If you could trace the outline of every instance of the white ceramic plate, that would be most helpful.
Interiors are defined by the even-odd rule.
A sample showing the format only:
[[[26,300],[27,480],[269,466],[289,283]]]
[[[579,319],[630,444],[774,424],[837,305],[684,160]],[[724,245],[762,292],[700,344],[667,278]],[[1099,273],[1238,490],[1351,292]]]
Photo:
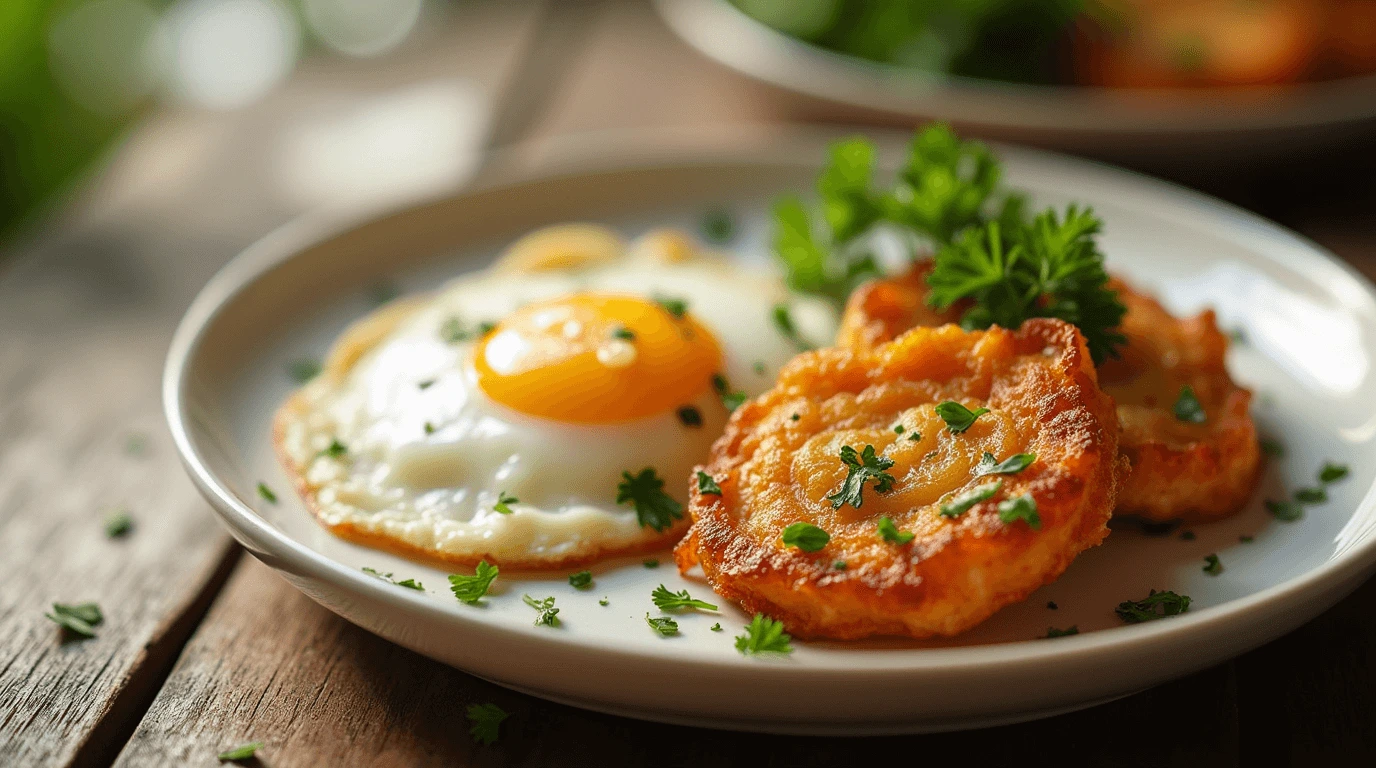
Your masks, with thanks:
[[[745,259],[767,259],[767,204],[780,191],[809,189],[829,136],[798,132],[759,140],[720,136],[716,149],[656,149],[618,139],[616,162],[564,151],[546,155],[542,174],[506,172],[446,199],[347,224],[325,217],[298,223],[262,241],[229,264],[198,296],[175,337],[165,375],[166,415],[189,472],[238,541],[308,595],[351,621],[411,649],[512,688],[571,704],[639,718],[751,730],[812,733],[880,733],[965,728],[1035,718],[1111,699],[1211,665],[1291,630],[1355,588],[1376,563],[1376,450],[1376,307],[1371,286],[1331,256],[1283,229],[1225,204],[1136,175],[1058,156],[1002,148],[1010,182],[1045,203],[1090,202],[1107,222],[1103,243],[1114,269],[1155,290],[1177,312],[1215,306],[1223,324],[1246,333],[1229,363],[1236,376],[1256,391],[1263,432],[1283,439],[1287,455],[1269,465],[1261,495],[1237,518],[1193,528],[1197,538],[1150,537],[1134,526],[1118,526],[1105,544],[1082,555],[1061,579],[956,640],[939,642],[800,643],[787,659],[746,658],[733,649],[746,617],[732,608],[680,617],[681,637],[661,638],[644,624],[658,583],[712,598],[705,584],[680,578],[664,553],[656,570],[639,560],[600,563],[592,591],[571,589],[563,574],[503,579],[484,607],[461,605],[449,594],[444,572],[341,541],[319,528],[295,497],[270,452],[269,419],[293,385],[285,369],[298,356],[318,356],[347,323],[369,311],[368,287],[388,278],[410,292],[482,265],[516,235],[549,222],[584,219],[608,222],[631,235],[652,225],[693,226],[706,208],[728,204],[742,221],[736,247]],[[1275,523],[1261,507],[1261,497],[1310,484],[1326,459],[1348,464],[1352,473],[1296,523]],[[1179,590],[1195,600],[1189,614],[1141,625],[1122,626],[1112,608],[1153,588]],[[521,594],[557,597],[562,627],[536,627]],[[362,565],[421,580],[424,593],[395,587],[361,573]],[[897,161],[907,137],[879,137],[885,163]],[[254,494],[259,479],[279,491],[280,504],[267,504]],[[1227,571],[1211,577],[1201,570],[1208,553],[1218,553]],[[1039,640],[1049,627],[1073,626],[1079,636]]]
[[[940,119],[1001,136],[1025,139],[1084,152],[1088,149],[1123,157],[1171,157],[1196,163],[1218,161],[1220,154],[1238,158],[1293,153],[1296,147],[1341,137],[1376,117],[1376,74],[1290,86],[1264,86],[1217,89],[1184,88],[1139,90],[1063,85],[1030,85],[924,72],[838,53],[795,39],[753,19],[725,0],[654,0],[660,14],[672,30],[701,53],[748,76],[793,93],[853,109],[848,119],[871,119],[885,115],[913,120]]]

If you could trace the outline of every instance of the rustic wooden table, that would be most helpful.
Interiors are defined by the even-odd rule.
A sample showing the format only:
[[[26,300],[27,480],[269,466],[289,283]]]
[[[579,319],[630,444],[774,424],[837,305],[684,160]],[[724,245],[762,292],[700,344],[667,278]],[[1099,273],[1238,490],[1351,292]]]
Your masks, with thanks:
[[[264,741],[258,764],[277,766],[370,765],[827,765],[876,763],[895,754],[956,759],[967,765],[1376,765],[1376,581],[1310,624],[1263,648],[1207,671],[1100,707],[1038,722],[968,733],[852,740],[751,735],[651,724],[577,710],[507,691],[411,653],[356,628],[314,604],[234,546],[185,479],[161,422],[158,379],[170,331],[197,288],[238,249],[312,203],[309,171],[282,154],[312,125],[349,123],[351,105],[411,92],[460,94],[451,104],[499,100],[536,27],[526,3],[463,5],[382,62],[308,61],[283,88],[256,106],[230,115],[172,110],[152,117],[129,137],[109,168],[40,233],[14,250],[0,274],[0,766],[214,765],[217,752],[246,741]],[[766,123],[808,117],[759,87],[695,56],[671,37],[642,5],[603,4],[584,20],[583,45],[512,134],[550,135],[601,128]],[[1209,180],[1209,189],[1295,227],[1376,276],[1375,141],[1310,162],[1249,169]],[[94,640],[64,643],[43,613],[50,602],[98,601],[107,615]],[[512,713],[498,745],[477,747],[468,737],[464,706],[490,700]],[[126,538],[106,539],[102,520],[123,507],[136,523]]]

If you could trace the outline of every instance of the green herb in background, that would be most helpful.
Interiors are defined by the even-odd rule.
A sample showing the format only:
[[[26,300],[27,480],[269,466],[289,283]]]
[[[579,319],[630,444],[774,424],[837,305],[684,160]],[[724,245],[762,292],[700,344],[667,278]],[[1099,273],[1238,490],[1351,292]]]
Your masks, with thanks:
[[[498,740],[501,723],[510,715],[495,704],[491,703],[469,705],[466,710],[466,717],[471,724],[470,735],[474,742],[483,745],[489,745],[494,743]]]

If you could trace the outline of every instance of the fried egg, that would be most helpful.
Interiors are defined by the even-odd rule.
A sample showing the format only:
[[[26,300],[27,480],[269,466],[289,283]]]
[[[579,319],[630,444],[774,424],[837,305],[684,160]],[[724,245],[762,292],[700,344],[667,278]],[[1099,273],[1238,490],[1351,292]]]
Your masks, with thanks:
[[[778,370],[802,348],[834,336],[836,315],[826,303],[791,295],[778,277],[699,250],[689,237],[676,231],[653,232],[628,247],[613,230],[590,225],[567,225],[534,232],[519,241],[490,269],[457,279],[432,296],[403,299],[382,307],[347,330],[334,346],[320,375],[293,395],[278,412],[273,429],[279,456],[314,515],[336,534],[368,545],[457,565],[485,560],[516,568],[557,568],[664,546],[680,537],[687,523],[681,515],[694,465],[703,461],[735,402],[770,389]]]

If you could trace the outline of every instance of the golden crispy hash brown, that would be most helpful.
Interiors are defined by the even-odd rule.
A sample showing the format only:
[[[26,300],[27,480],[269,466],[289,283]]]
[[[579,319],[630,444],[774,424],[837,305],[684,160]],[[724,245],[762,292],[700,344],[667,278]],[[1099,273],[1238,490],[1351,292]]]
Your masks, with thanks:
[[[1260,459],[1255,426],[1249,412],[1250,392],[1234,383],[1223,364],[1228,340],[1217,328],[1212,310],[1187,319],[1175,318],[1151,298],[1114,279],[1111,285],[1128,309],[1120,330],[1129,342],[1119,349],[1120,359],[1105,361],[1099,372],[1101,387],[1115,399],[1121,428],[1120,449],[1131,463],[1132,473],[1119,495],[1118,511],[1155,521],[1216,519],[1236,512],[1246,503],[1257,482]],[[888,341],[912,326],[954,322],[959,313],[938,314],[926,307],[928,262],[901,276],[872,282],[854,292],[843,315],[838,345],[864,348]],[[1177,418],[1173,408],[1187,384],[1199,399],[1207,420],[1197,424]]]
[[[780,618],[799,637],[847,639],[878,635],[956,635],[1059,576],[1079,552],[1103,540],[1124,465],[1119,459],[1112,401],[1097,388],[1095,371],[1078,330],[1059,320],[1035,319],[1016,332],[999,329],[969,333],[954,325],[913,329],[892,342],[867,349],[825,349],[800,355],[784,368],[774,389],[737,409],[703,469],[721,486],[721,495],[692,490],[690,531],[675,551],[681,571],[700,564],[714,590],[746,608]],[[881,493],[873,480],[863,487],[859,506],[832,503],[848,474],[840,454],[846,445],[859,452],[872,445],[878,460],[891,460],[892,487]],[[817,525],[831,536],[826,545],[810,553],[781,542],[784,527],[801,522]],[[989,410],[960,434],[950,429],[934,407],[946,400]],[[1036,459],[1018,473],[976,476],[984,453],[1001,462],[1018,454],[1033,453]],[[1001,482],[994,494],[954,516],[944,516],[941,509],[972,489]],[[1001,517],[999,508],[1026,494],[1034,501],[1037,521]],[[888,516],[897,532],[914,534],[901,544],[881,537],[879,523]]]

